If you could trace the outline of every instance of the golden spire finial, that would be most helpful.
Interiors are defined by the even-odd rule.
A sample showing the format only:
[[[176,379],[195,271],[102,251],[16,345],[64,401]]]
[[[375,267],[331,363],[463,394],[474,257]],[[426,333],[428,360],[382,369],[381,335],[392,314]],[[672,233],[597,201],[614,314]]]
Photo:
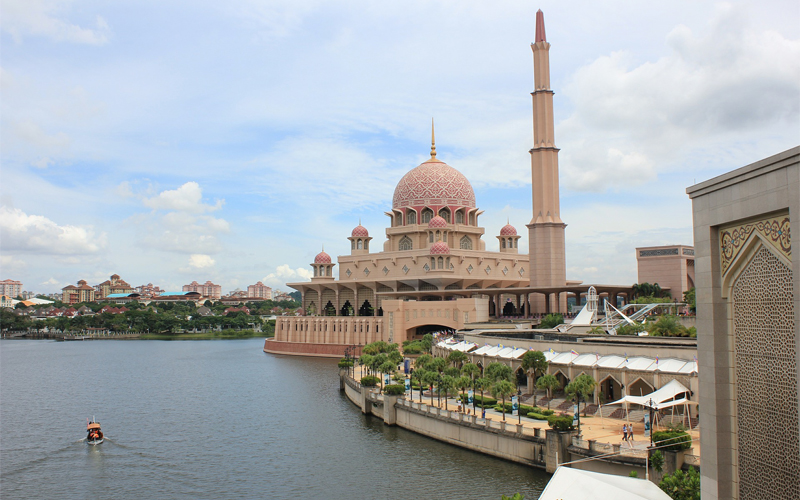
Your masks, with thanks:
[[[434,120],[432,117],[432,140],[431,153],[431,157],[432,159],[436,158],[435,138],[434,129]]]

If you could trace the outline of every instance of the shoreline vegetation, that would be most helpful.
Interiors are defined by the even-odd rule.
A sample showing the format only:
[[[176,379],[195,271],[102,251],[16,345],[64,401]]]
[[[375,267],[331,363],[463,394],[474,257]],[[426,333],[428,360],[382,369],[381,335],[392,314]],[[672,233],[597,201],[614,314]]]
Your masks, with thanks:
[[[215,340],[238,339],[261,338],[267,338],[274,337],[274,332],[270,334],[266,332],[251,330],[228,330],[207,332],[187,333],[142,334],[138,338],[142,340]]]

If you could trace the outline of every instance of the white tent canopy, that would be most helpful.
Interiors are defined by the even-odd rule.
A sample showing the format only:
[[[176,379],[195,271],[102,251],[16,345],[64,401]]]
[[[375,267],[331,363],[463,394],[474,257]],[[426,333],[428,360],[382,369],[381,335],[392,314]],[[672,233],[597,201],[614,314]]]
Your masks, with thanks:
[[[663,407],[662,402],[675,400],[676,396],[692,392],[682,384],[676,380],[672,380],[659,389],[649,394],[641,396],[634,396],[628,395],[616,401],[606,404],[608,405],[621,404],[625,403],[634,404],[645,406],[649,406],[649,401],[653,401],[658,407]]]
[[[556,471],[540,496],[538,500],[575,500],[598,499],[631,500],[671,500],[668,495],[652,482],[643,479],[592,472],[569,467],[561,466]]]

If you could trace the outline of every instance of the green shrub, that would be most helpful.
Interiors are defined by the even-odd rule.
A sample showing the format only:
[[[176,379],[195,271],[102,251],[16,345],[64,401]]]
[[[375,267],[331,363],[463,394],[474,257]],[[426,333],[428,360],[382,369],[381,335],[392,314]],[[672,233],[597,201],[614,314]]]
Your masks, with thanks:
[[[401,384],[391,384],[385,386],[383,390],[384,394],[391,395],[401,395],[405,393],[405,386]]]
[[[554,314],[549,314],[544,318],[541,321],[538,328],[543,329],[550,329],[564,323],[563,315],[556,313]]]
[[[341,359],[338,363],[338,367],[341,368],[348,368],[353,366],[353,361],[351,360]]]
[[[540,413],[545,416],[550,416],[554,415],[555,411],[550,409],[545,409],[540,412]]]
[[[477,405],[482,405],[485,407],[490,407],[496,405],[498,401],[495,399],[487,396],[485,397],[475,394],[474,399]]]
[[[548,420],[548,416],[546,416],[540,413],[533,411],[527,413],[526,417],[533,419],[540,420]]]
[[[637,324],[633,325],[629,324],[624,324],[616,329],[617,335],[638,335],[639,333],[647,331],[647,327],[643,324]]]
[[[630,470],[629,477],[635,478],[638,478],[638,472],[634,470],[632,470],[631,472]]]
[[[553,429],[561,431],[567,431],[573,429],[573,417],[569,415],[561,415],[559,416],[553,415],[548,417],[547,416],[548,425]]]
[[[692,443],[691,437],[688,433],[681,431],[658,431],[653,433],[653,441],[655,446],[659,446],[660,441],[664,447],[659,449],[666,451],[680,451],[690,448]]]
[[[373,387],[379,384],[380,380],[379,378],[375,376],[368,375],[361,378],[361,385],[367,387]]]

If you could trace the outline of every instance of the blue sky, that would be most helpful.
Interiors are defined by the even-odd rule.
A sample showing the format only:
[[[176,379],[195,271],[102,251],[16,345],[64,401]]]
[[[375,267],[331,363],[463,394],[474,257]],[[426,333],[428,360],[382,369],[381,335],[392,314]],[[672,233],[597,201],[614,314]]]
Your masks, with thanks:
[[[555,93],[556,142],[560,149],[562,218],[567,224],[567,277],[588,282],[629,284],[636,281],[635,246],[692,243],[691,206],[685,187],[800,144],[800,5],[794,1],[752,2],[482,2],[254,1],[227,2],[2,0],[0,10],[0,279],[19,279],[29,291],[52,292],[81,278],[96,284],[116,272],[134,286],[150,282],[172,290],[193,280],[219,282],[225,292],[262,280],[274,287],[308,278],[312,259],[322,246],[333,255],[349,253],[348,233],[361,220],[381,247],[394,187],[403,174],[428,157],[431,116],[436,119],[438,157],[465,174],[474,186],[488,249],[497,249],[496,235],[508,218],[527,242],[524,226],[530,219],[530,178],[532,55],[536,9],[543,9],[551,52],[551,85]]]

